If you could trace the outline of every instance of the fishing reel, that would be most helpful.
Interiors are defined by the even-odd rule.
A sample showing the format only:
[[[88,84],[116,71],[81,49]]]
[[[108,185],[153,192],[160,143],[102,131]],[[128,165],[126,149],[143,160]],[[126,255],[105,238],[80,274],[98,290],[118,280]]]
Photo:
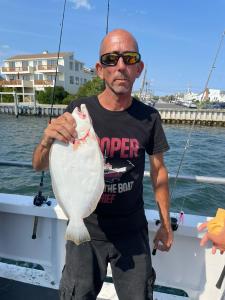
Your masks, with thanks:
[[[178,219],[174,217],[172,217],[170,218],[171,222],[171,227],[173,231],[176,231],[177,230],[179,225],[178,223]],[[158,218],[155,222],[155,225],[158,226],[161,222]],[[157,249],[155,247],[152,251],[152,255],[156,255],[156,253]]]
[[[51,201],[47,201],[48,197],[43,196],[42,193],[43,184],[44,176],[44,171],[42,171],[40,183],[39,188],[38,194],[34,197],[33,204],[36,206],[42,206],[43,204],[47,204],[49,206],[51,205]]]
[[[36,206],[42,206],[43,204],[47,204],[49,206],[51,205],[51,201],[46,199],[48,199],[48,197],[42,195],[42,191],[39,191],[37,195],[34,197],[33,204]]]
[[[177,218],[173,217],[170,218],[171,222],[171,227],[173,231],[176,231],[177,230],[179,225],[178,226],[178,222]],[[160,220],[156,220],[155,223],[156,227],[157,226],[162,222]]]
[[[48,197],[45,197],[42,193],[43,183],[44,175],[44,171],[42,171],[42,173],[39,188],[38,194],[34,197],[33,203],[35,206],[39,206],[39,207],[43,205],[43,204],[47,204],[49,206],[51,205],[51,201],[47,201]],[[39,218],[38,216],[34,216],[33,230],[32,233],[32,239],[36,239],[37,235],[38,218]]]

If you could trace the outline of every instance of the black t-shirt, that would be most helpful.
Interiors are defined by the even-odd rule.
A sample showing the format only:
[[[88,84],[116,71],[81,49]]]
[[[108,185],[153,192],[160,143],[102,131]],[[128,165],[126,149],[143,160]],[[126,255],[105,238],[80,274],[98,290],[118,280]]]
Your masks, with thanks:
[[[131,233],[138,230],[147,224],[144,212],[143,191],[143,176],[145,165],[145,151],[150,155],[166,151],[169,147],[161,124],[160,116],[157,110],[133,98],[132,105],[127,109],[123,111],[111,111],[106,109],[101,106],[96,96],[80,99],[74,101],[67,107],[67,111],[72,113],[73,109],[83,103],[85,103],[91,118],[94,129],[99,139],[99,144],[105,160],[104,174],[105,178],[105,189],[95,211],[89,217],[84,220],[92,239],[105,240]]]

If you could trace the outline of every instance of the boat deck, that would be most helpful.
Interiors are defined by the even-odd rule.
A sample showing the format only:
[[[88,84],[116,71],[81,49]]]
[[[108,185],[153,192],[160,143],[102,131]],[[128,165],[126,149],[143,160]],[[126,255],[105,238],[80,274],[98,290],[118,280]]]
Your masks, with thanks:
[[[3,300],[38,300],[42,299],[47,300],[59,300],[58,292],[59,291],[54,289],[38,286],[37,286],[30,284],[16,281],[7,279],[0,277],[0,299]]]
[[[38,300],[42,299],[47,300],[59,300],[58,290],[39,286],[35,286],[35,285],[22,282],[14,281],[16,280],[11,280],[0,277],[0,299],[3,300],[28,300],[26,299]],[[105,282],[102,290],[99,295],[98,300],[118,300],[114,287],[112,283]],[[154,300],[184,300],[189,298],[181,296],[174,295],[156,292],[154,294]]]

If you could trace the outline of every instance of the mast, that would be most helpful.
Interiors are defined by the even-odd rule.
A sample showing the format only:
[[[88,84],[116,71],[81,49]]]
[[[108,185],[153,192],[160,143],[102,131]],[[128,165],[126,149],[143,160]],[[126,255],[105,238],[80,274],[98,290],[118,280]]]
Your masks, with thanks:
[[[141,100],[143,93],[146,81],[147,68],[145,68],[143,77],[142,84],[140,89],[139,96],[140,100]]]

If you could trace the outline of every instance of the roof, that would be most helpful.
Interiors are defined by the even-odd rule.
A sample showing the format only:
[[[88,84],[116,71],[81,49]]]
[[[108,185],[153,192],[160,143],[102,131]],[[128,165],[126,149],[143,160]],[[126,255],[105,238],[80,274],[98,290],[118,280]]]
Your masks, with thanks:
[[[56,58],[58,57],[58,53],[42,53],[38,54],[30,54],[18,55],[7,58],[5,61],[14,60],[19,60],[23,59],[24,60],[37,59],[42,58],[40,59],[47,58]],[[63,57],[73,55],[73,53],[71,52],[60,52],[59,57]]]

